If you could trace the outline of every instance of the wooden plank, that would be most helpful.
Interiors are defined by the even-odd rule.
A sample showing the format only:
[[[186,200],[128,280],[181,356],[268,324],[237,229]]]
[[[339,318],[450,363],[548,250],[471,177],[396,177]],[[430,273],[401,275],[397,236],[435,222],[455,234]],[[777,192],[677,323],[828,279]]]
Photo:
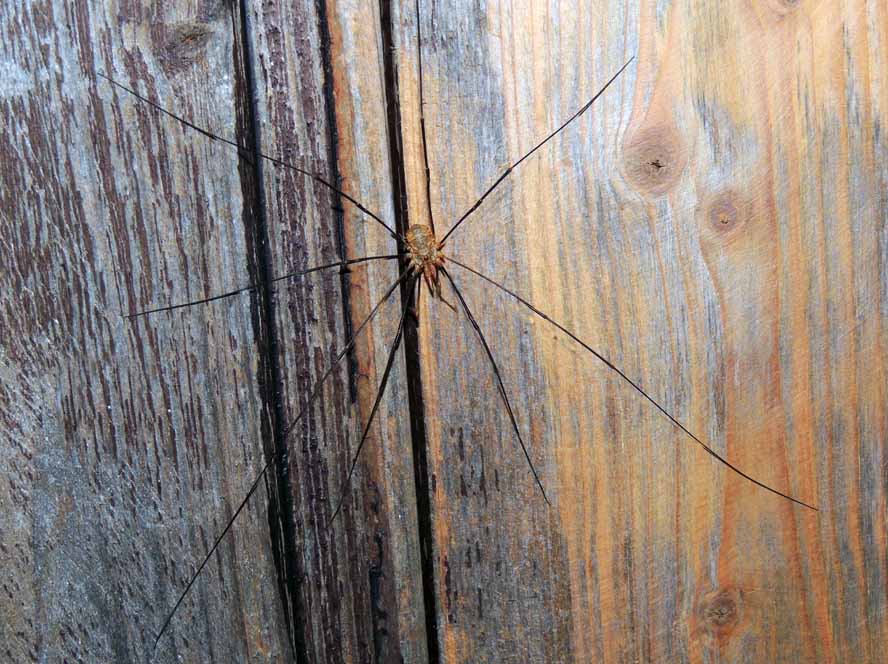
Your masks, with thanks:
[[[22,521],[10,528],[8,589],[16,604],[5,608],[10,658],[82,656],[97,661],[147,660],[155,631],[264,463],[277,434],[307,404],[309,390],[346,339],[338,276],[301,283],[277,295],[281,375],[261,353],[270,341],[259,301],[246,297],[128,323],[120,313],[227,291],[256,281],[262,269],[261,200],[256,197],[252,169],[229,146],[213,143],[93,76],[102,70],[229,141],[251,144],[248,71],[255,67],[262,77],[258,109],[267,150],[326,175],[331,157],[324,65],[319,29],[325,21],[314,3],[264,4],[248,27],[261,30],[256,63],[247,60],[241,14],[221,6],[212,14],[184,3],[163,12],[139,6],[112,16],[84,13],[72,17],[82,34],[68,34],[63,7],[11,8],[13,79],[4,113],[21,132],[7,135],[5,228],[19,249],[6,283],[9,291],[43,293],[43,321],[5,310],[13,342],[6,352],[4,388],[16,408],[8,413],[9,501]],[[153,661],[290,661],[293,637],[299,657],[311,661],[367,660],[369,653],[423,660],[425,640],[418,570],[411,456],[398,449],[402,426],[389,403],[399,404],[403,369],[397,369],[380,415],[390,446],[368,445],[366,470],[354,480],[338,531],[326,527],[360,428],[370,409],[377,372],[370,350],[383,351],[397,319],[398,296],[358,349],[357,370],[361,408],[352,407],[347,364],[337,371],[292,438],[293,516],[267,531],[278,519],[264,507],[281,499],[275,476],[249,505],[175,617]],[[277,274],[338,257],[335,200],[308,179],[265,170],[273,269]],[[385,166],[384,129],[360,134],[342,119],[340,149],[351,169],[358,163],[352,153],[375,149]],[[382,290],[373,272],[352,277],[354,321],[362,319]],[[366,42],[337,45],[338,49],[378,47],[377,19],[359,15],[363,8],[345,7],[329,22],[366,26]],[[43,60],[14,60],[44,37],[48,33],[66,69],[52,85],[47,54]],[[368,204],[384,210],[392,198],[388,189],[347,171]],[[351,229],[345,238],[349,255],[383,246],[377,238]],[[283,43],[272,19],[293,19],[308,30]],[[27,192],[51,184],[55,193],[44,209],[29,208]],[[35,339],[59,350],[41,371],[31,358]],[[56,333],[45,337],[44,327],[65,301],[69,305]],[[62,508],[74,525],[42,525]],[[48,272],[35,272],[34,255],[48,249]],[[31,426],[24,444],[17,441],[18,419]],[[47,218],[58,228],[63,241],[46,236]],[[282,413],[274,413],[278,380],[283,388]],[[366,104],[378,104],[380,91],[370,86]],[[372,74],[343,86],[375,85]],[[105,44],[93,61],[88,48]],[[15,167],[27,152],[26,169]]]
[[[4,248],[3,373],[3,656],[4,661],[149,661],[154,634],[194,569],[262,464],[262,401],[256,384],[257,358],[250,299],[130,322],[122,317],[130,311],[220,291],[250,281],[245,243],[250,222],[243,197],[247,177],[232,150],[189,132],[96,77],[96,71],[112,75],[193,119],[241,140],[245,96],[236,88],[235,16],[225,3],[209,9],[185,1],[150,7],[127,3],[106,8],[61,2],[5,3],[2,9],[4,78],[2,86],[2,231]],[[268,532],[265,501],[253,501],[179,613],[152,662],[282,660],[290,658]]]
[[[888,435],[885,401],[886,270],[885,123],[886,17],[884,3],[860,1],[839,4],[754,2],[725,5],[596,3],[422,3],[425,109],[431,155],[432,205],[439,228],[458,218],[506,167],[584,103],[634,53],[638,61],[580,121],[518,168],[448,244],[447,251],[516,289],[612,359],[682,421],[757,479],[822,507],[818,514],[798,507],[725,470],[597,361],[488,285],[451,268],[500,359],[523,434],[554,506],[547,508],[527,469],[472,330],[445,307],[422,307],[423,373],[432,465],[438,624],[443,661],[878,661],[886,639],[884,443]],[[426,203],[420,139],[415,20],[409,3],[400,10],[399,77],[412,219],[423,219]]]
[[[527,469],[473,330],[454,312],[426,298],[419,311],[424,407],[431,465],[434,596],[441,661],[878,661],[886,640],[885,337],[888,322],[888,172],[886,149],[888,14],[879,0],[832,3],[757,1],[730,6],[421,2],[426,115],[432,170],[431,199],[440,235],[511,162],[589,98],[634,53],[638,60],[586,115],[517,169],[446,249],[525,295],[615,361],[681,420],[752,475],[822,507],[815,516],[725,471],[592,357],[501,293],[451,266],[496,355],[524,437],[553,505],[547,508]],[[395,90],[384,91],[383,14],[375,4],[291,2],[248,4],[246,34],[236,10],[175,2],[161,10],[128,4],[110,12],[43,2],[3,7],[1,234],[12,260],[4,268],[2,375],[2,629],[5,659],[146,660],[153,631],[271,450],[275,429],[298,413],[331,355],[360,320],[394,277],[393,265],[353,270],[344,292],[336,275],[294,283],[274,299],[279,373],[257,353],[270,336],[251,297],[128,325],[119,315],[131,308],[214,293],[255,280],[261,268],[253,171],[229,149],[187,132],[92,77],[94,68],[114,74],[215,131],[246,144],[250,140],[247,70],[255,77],[262,148],[331,177],[388,221],[394,217],[386,111]],[[269,478],[174,621],[154,661],[289,661],[287,617],[304,661],[426,661],[423,601],[404,366],[400,358],[338,523],[325,527],[370,407],[399,315],[395,306],[383,314],[357,349],[354,374],[338,370],[292,442],[289,475]],[[341,234],[347,256],[389,252],[393,244],[355,212],[306,179],[266,166],[263,180],[274,273],[337,258]],[[399,107],[411,221],[425,218],[426,198],[418,125],[416,27],[412,2],[394,6]],[[269,519],[265,504],[288,496],[293,518]]]
[[[296,600],[296,617],[304,623],[302,639],[307,661],[424,661],[426,646],[405,380],[402,351],[397,354],[393,372],[351,484],[342,488],[375,397],[401,313],[400,293],[396,291],[358,340],[355,371],[357,401],[350,401],[347,364],[333,376],[336,381],[314,406],[310,421],[294,430],[290,471],[298,556],[304,581]],[[356,2],[320,3],[298,0],[252,6],[250,33],[255,36],[259,110],[265,151],[322,175],[394,227],[388,157],[379,14],[374,4]],[[346,302],[338,274],[317,275],[288,289],[287,306],[277,310],[286,408],[291,417],[303,408],[308,394],[336,352],[345,347],[348,333],[342,322],[344,306],[354,331],[397,278],[397,262],[384,261],[354,266],[347,281]],[[391,255],[398,249],[384,228],[349,203],[298,173],[269,169],[265,178],[275,270],[279,274],[340,259],[340,236],[346,256]],[[343,511],[332,529],[327,524],[343,491],[345,495]]]

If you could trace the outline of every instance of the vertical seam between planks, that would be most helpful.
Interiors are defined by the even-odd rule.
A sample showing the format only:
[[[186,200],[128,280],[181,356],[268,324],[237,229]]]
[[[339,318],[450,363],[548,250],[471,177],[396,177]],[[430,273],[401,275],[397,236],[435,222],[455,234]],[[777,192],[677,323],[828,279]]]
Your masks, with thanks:
[[[293,514],[292,488],[289,471],[289,457],[284,423],[283,382],[279,358],[279,344],[275,322],[275,302],[271,294],[272,262],[269,245],[267,206],[265,194],[256,82],[254,75],[255,57],[246,0],[240,0],[242,58],[247,98],[245,106],[246,126],[252,151],[253,192],[249,192],[255,202],[255,213],[252,218],[254,235],[258,241],[249,260],[253,261],[260,285],[257,339],[264,378],[260,386],[263,409],[270,419],[272,452],[277,457],[274,464],[276,493],[269,492],[269,527],[288,635],[296,662],[303,664],[308,661],[304,632],[304,610],[300,603],[298,560]],[[268,450],[267,438],[262,446]]]
[[[326,0],[315,0],[317,14],[323,76],[323,91],[328,139],[327,160],[329,167],[328,176],[335,187],[341,190],[342,180],[339,168],[339,141],[337,119],[335,108],[335,89],[330,31]],[[345,339],[352,339],[353,328],[351,316],[350,287],[349,271],[343,268],[340,272],[340,282],[342,309]],[[341,196],[335,192],[331,192],[335,203],[333,207],[335,218],[336,241],[338,255],[343,261],[346,257],[345,218]],[[357,380],[358,366],[354,351],[347,354],[350,400],[355,403],[357,397]]]
[[[404,346],[416,500],[418,537],[420,548],[422,586],[428,663],[439,664],[440,657],[434,571],[431,502],[429,483],[425,413],[422,388],[418,328],[415,320],[408,316],[404,334]],[[380,16],[386,116],[392,186],[393,205],[397,232],[403,237],[409,228],[405,167],[403,154],[397,65],[395,61],[394,29],[391,0],[380,0]],[[414,299],[414,290],[402,282],[401,289],[402,304]],[[406,267],[406,259],[403,254],[399,259],[401,271]]]

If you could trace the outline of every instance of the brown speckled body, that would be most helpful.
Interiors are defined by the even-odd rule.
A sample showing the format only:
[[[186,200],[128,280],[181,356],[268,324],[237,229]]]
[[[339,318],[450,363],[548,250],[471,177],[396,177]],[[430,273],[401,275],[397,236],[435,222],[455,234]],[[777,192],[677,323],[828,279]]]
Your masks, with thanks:
[[[414,224],[409,227],[406,237],[410,268],[416,272],[421,273],[432,294],[441,300],[441,289],[437,271],[444,266],[445,258],[442,251],[442,246],[437,240],[432,229],[428,225]]]

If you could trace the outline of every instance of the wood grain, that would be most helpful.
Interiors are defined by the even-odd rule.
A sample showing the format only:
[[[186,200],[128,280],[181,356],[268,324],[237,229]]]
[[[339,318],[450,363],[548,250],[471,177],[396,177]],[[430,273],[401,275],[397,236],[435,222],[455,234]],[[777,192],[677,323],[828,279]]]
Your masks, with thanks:
[[[95,74],[101,70],[213,128],[233,132],[244,109],[237,97],[231,10],[221,5],[198,11],[184,3],[151,7],[128,4],[104,7],[59,2],[5,3],[2,11],[4,76],[2,101],[3,345],[3,545],[2,659],[8,661],[147,662],[155,631],[262,463],[262,403],[256,383],[257,359],[249,297],[222,309],[210,307],[130,322],[122,315],[153,305],[190,299],[248,282],[243,174],[233,151],[182,131],[178,125],[117,92]],[[264,501],[252,502],[160,646],[155,661],[245,661],[250,658],[285,659],[289,652],[276,583]]]
[[[420,2],[424,96],[432,186],[426,191],[419,127],[417,24],[413,3],[272,1],[256,3],[16,3],[0,8],[0,235],[3,245],[0,381],[3,426],[0,485],[0,658],[12,661],[147,661],[156,628],[264,463],[286,443],[288,468],[269,475],[173,621],[153,661],[456,662],[879,662],[888,641],[886,494],[888,279],[888,7],[880,0],[750,0],[738,3]],[[390,223],[426,221],[429,195],[439,237],[505,169],[589,99],[633,55],[636,61],[587,113],[518,167],[449,241],[445,251],[520,293],[614,362],[689,428],[750,475],[821,508],[816,514],[767,493],[718,464],[594,357],[515,301],[452,263],[449,269],[494,350],[521,432],[552,504],[547,506],[532,478],[472,325],[425,293],[419,309],[419,374],[410,375],[401,351],[337,523],[327,525],[374,398],[400,312],[400,295],[380,313],[289,438],[282,435],[335,354],[397,276],[396,264],[381,263],[289,281],[268,300],[253,295],[128,323],[128,311],[208,295],[340,257],[391,253],[396,245],[375,223],[311,179],[265,162],[260,171],[230,148],[189,132],[94,76],[105,71],[219,135],[291,162],[329,179]],[[428,477],[415,481],[414,448],[428,451]],[[422,386],[421,404],[408,398],[408,378]],[[428,481],[431,511],[422,512],[423,480]]]
[[[398,292],[358,340],[353,377],[358,394],[355,403],[350,399],[347,366],[314,406],[312,418],[294,432],[290,444],[296,551],[300,559],[301,588],[295,604],[297,629],[302,629],[306,661],[424,661],[426,649],[408,416],[402,353],[397,354],[397,362],[353,481],[343,485],[370,411],[402,310]],[[250,33],[255,35],[261,127],[267,150],[337,184],[393,227],[392,199],[387,158],[384,91],[380,88],[381,66],[378,11],[364,3],[321,4],[301,1],[255,5]],[[396,262],[379,262],[355,267],[342,286],[336,274],[320,275],[289,291],[278,313],[286,411],[292,414],[301,411],[312,386],[349,337],[343,322],[344,306],[353,331],[399,276]],[[338,260],[340,240],[346,257],[394,254],[397,246],[384,229],[353,206],[303,176],[278,170],[265,177],[275,274]],[[334,528],[327,525],[343,491],[346,505]]]
[[[288,441],[280,434],[307,404],[309,389],[346,342],[339,275],[316,275],[279,290],[271,303],[251,296],[129,322],[121,316],[131,311],[211,295],[256,282],[262,271],[263,243],[270,244],[272,271],[279,274],[339,258],[337,201],[310,180],[268,168],[262,176],[265,201],[257,194],[254,168],[233,149],[190,131],[95,77],[104,71],[201,126],[241,145],[251,145],[249,73],[257,80],[256,110],[265,150],[327,177],[338,148],[331,149],[320,30],[325,20],[312,4],[263,5],[261,15],[222,4],[108,7],[67,17],[61,3],[7,7],[12,81],[4,86],[4,235],[15,259],[4,275],[7,292],[19,293],[4,309],[4,367],[6,475],[4,545],[4,639],[10,660],[148,661],[154,633],[276,445],[290,444],[290,477],[270,475],[177,614],[152,661],[366,661],[376,650],[422,661],[425,645],[421,594],[417,574],[410,456],[398,452],[401,475],[384,458],[387,448],[372,443],[365,465],[374,476],[365,492],[362,471],[347,490],[350,501],[334,531],[327,526],[367,408],[353,407],[345,363]],[[357,352],[356,379],[363,403],[370,401],[377,371],[369,353],[392,336],[397,297]],[[356,321],[380,295],[376,273],[357,268],[351,287]],[[350,230],[348,253],[383,247],[373,235]],[[380,418],[392,448],[403,425],[384,406]],[[280,357],[275,357],[263,312],[272,307]],[[289,20],[301,26],[297,41],[274,26]],[[397,521],[389,526],[387,503],[397,495]],[[380,141],[374,135],[344,138],[353,143]],[[268,236],[258,228],[267,205]],[[37,46],[48,38],[53,47],[46,54]]]
[[[878,661],[885,642],[885,388],[885,269],[884,123],[885,7],[881,3],[749,3],[707,5],[495,3],[469,9],[461,2],[423,5],[425,104],[434,178],[431,196],[436,219],[456,220],[503,170],[582,104],[634,53],[637,64],[582,119],[516,170],[454,237],[447,250],[523,294],[613,360],[683,422],[757,479],[822,507],[814,514],[767,493],[715,463],[594,358],[485,284],[452,268],[501,359],[525,439],[555,506],[547,510],[522,457],[472,331],[446,309],[425,312],[423,365],[434,472],[435,562],[443,661]],[[408,140],[419,146],[413,12],[403,9],[402,95]],[[409,166],[413,212],[424,210],[421,152],[414,148]]]

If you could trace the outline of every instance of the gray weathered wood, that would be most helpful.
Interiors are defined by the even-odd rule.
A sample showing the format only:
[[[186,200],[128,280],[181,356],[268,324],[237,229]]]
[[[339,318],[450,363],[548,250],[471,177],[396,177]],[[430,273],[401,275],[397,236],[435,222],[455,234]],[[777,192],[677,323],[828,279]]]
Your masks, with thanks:
[[[262,211],[253,166],[231,148],[183,127],[94,75],[103,71],[208,130],[246,146],[252,142],[249,78],[257,80],[256,110],[263,150],[333,180],[333,163],[342,158],[343,187],[391,218],[383,95],[379,85],[379,17],[365,6],[339,5],[340,14],[325,17],[322,4],[293,2],[249,6],[245,18],[234,6],[100,9],[74,16],[78,34],[68,33],[60,5],[38,25],[41,6],[9,8],[11,82],[4,86],[9,127],[23,129],[8,146],[4,220],[16,253],[6,290],[23,294],[10,303],[4,385],[10,393],[10,450],[24,444],[25,463],[8,454],[10,534],[22,557],[10,560],[9,644],[14,657],[82,657],[124,661],[147,659],[155,632],[293,417],[305,408],[311,388],[346,341],[345,315],[357,326],[397,273],[393,263],[354,268],[347,305],[335,270],[280,286],[274,298],[279,374],[266,353],[270,333],[255,294],[126,323],[123,313],[203,297],[255,282],[262,272]],[[347,362],[331,375],[320,398],[288,437],[291,481],[271,473],[176,615],[158,649],[156,661],[289,660],[291,639],[307,661],[423,660],[425,640],[412,469],[400,355],[377,422],[335,529],[326,527],[370,405],[400,307],[397,294],[357,345],[355,369],[360,408],[350,394]],[[272,273],[281,274],[339,258],[339,223],[347,255],[394,252],[393,240],[357,224],[353,209],[337,218],[335,196],[307,178],[265,163],[264,190]],[[51,336],[38,317],[15,314],[33,292],[42,297],[42,318],[61,321]],[[32,57],[45,32],[64,67]],[[292,513],[279,520],[265,509],[292,491]],[[39,525],[59,510],[62,501],[77,526]],[[334,57],[350,51],[367,61],[367,70],[350,70]],[[30,360],[35,342],[47,345],[45,374]],[[52,191],[53,199],[34,207],[25,194],[32,189]],[[374,154],[378,169],[358,170],[357,154]],[[41,607],[48,587],[60,607],[47,614]],[[342,113],[346,100],[363,121],[354,124]],[[18,419],[32,430],[13,446]],[[49,218],[65,242],[41,231]],[[338,143],[328,129],[330,121],[338,123]],[[52,248],[38,272],[43,245]],[[45,568],[47,552],[62,560]],[[346,34],[339,23],[367,31]],[[325,55],[325,28],[334,37]],[[331,102],[341,97],[338,118]]]
[[[3,564],[3,658],[9,661],[147,662],[155,630],[262,463],[262,405],[255,378],[257,367],[250,299],[128,323],[122,315],[134,310],[214,292],[247,282],[243,174],[231,149],[208,142],[116,91],[94,74],[103,71],[217,130],[232,131],[242,110],[237,96],[231,9],[223,3],[199,12],[187,2],[153,6],[47,2],[3,5],[2,161],[3,313]],[[176,618],[154,661],[243,661],[253,658],[283,661],[289,652],[277,592],[264,501],[254,501]]]
[[[312,421],[296,430],[291,440],[294,514],[303,584],[297,603],[308,661],[425,661],[425,638],[408,413],[406,409],[403,358],[400,352],[355,477],[343,490],[343,483],[372,405],[402,308],[397,292],[358,340],[355,379],[359,400],[351,404],[345,364],[314,408]],[[347,2],[332,5],[300,0],[257,5],[252,9],[250,34],[255,35],[261,129],[266,153],[295,162],[333,182],[338,174],[340,187],[394,227],[386,136],[379,14],[373,3]],[[339,259],[337,223],[342,223],[346,256],[393,255],[397,246],[384,229],[343,199],[340,219],[331,193],[306,177],[267,166],[266,185],[275,274]],[[289,289],[278,310],[286,410],[292,414],[300,411],[314,382],[321,376],[334,354],[346,344],[341,283],[336,272],[314,275]],[[388,261],[354,266],[349,277],[349,318],[355,330],[397,277],[397,263]],[[341,492],[346,491],[344,508],[333,529],[326,527]]]
[[[514,288],[611,358],[694,431],[750,474],[822,508],[817,514],[793,506],[723,469],[589,354],[504,295],[456,266],[450,268],[493,348],[532,458],[553,504],[547,508],[530,476],[471,325],[426,294],[419,309],[421,374],[430,466],[434,629],[427,635],[405,366],[401,353],[338,522],[326,527],[372,402],[400,310],[398,297],[358,343],[353,369],[343,363],[290,440],[289,477],[269,476],[197,583],[158,649],[156,661],[427,662],[427,637],[443,662],[880,661],[887,641],[885,443],[888,437],[886,338],[888,331],[888,84],[888,10],[884,2],[588,3],[420,1],[424,94],[432,177],[430,196],[439,235],[517,158],[588,99],[633,54],[638,59],[589,112],[517,169],[450,241],[445,250]],[[218,134],[247,145],[251,138],[248,72],[256,82],[255,115],[264,151],[320,173],[394,224],[387,102],[395,90],[384,91],[384,3],[276,1],[238,3],[84,4],[15,2],[0,8],[0,240],[3,250],[0,362],[0,580],[0,658],[12,661],[147,661],[153,633],[337,350],[395,277],[395,264],[355,267],[344,290],[338,273],[318,274],[280,287],[273,297],[276,374],[258,297],[250,296],[128,323],[121,316],[131,310],[218,293],[256,280],[263,267],[255,170],[232,149],[185,130],[94,76],[105,71]],[[273,274],[338,259],[341,237],[347,257],[390,252],[395,245],[379,228],[306,177],[264,163],[262,180]],[[414,4],[391,5],[409,220],[426,220]],[[279,519],[267,507],[289,496],[292,510]]]

